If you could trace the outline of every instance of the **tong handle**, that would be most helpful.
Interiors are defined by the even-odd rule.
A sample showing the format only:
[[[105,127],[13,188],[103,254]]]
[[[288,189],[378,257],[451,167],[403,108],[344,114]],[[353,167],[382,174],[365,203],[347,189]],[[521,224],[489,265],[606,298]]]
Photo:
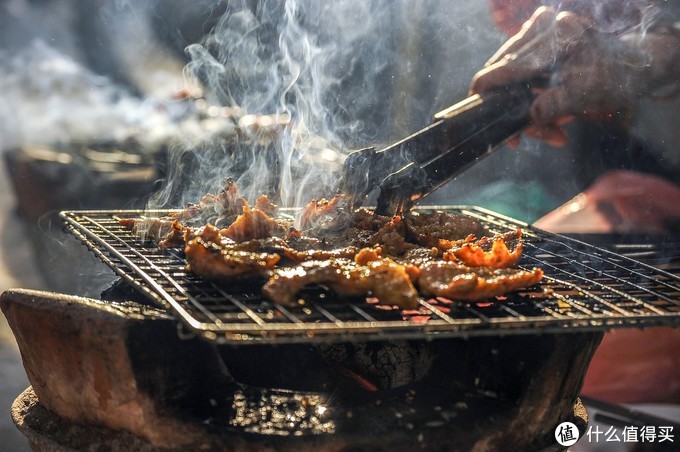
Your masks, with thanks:
[[[498,149],[510,138],[525,128],[530,124],[530,108],[534,98],[533,88],[537,84],[528,82],[509,86],[487,93],[474,95],[436,114],[434,123],[407,144],[412,149],[410,162],[387,176],[382,182],[376,213],[383,215],[393,215],[410,209],[414,203],[431,193],[453,178]]]

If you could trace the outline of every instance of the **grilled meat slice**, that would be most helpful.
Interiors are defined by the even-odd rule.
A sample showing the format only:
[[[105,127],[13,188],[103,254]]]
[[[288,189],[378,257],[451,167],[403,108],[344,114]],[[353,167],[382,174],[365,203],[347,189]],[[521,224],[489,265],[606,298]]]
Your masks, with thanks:
[[[189,228],[181,225],[179,221],[175,220],[171,225],[171,229],[165,236],[163,240],[158,243],[159,248],[167,248],[180,247],[185,245],[185,237]]]
[[[233,281],[235,277],[266,277],[280,259],[279,255],[274,253],[254,252],[236,249],[235,242],[221,235],[218,229],[213,226],[208,225],[201,231],[190,238],[187,242],[185,252],[189,270],[207,279],[222,281]]]
[[[418,305],[418,293],[412,282],[409,274],[404,266],[398,264],[392,260],[387,258],[370,261],[367,266],[370,271],[369,276],[369,280],[371,284],[370,291],[374,297],[378,299],[378,304],[389,305],[395,305],[402,309],[415,309]]]
[[[406,253],[401,257],[396,259],[399,264],[403,266],[410,277],[412,282],[416,285],[419,277],[421,268],[427,263],[433,262],[439,260],[438,255],[439,257],[440,251],[436,248],[431,248],[419,247],[411,250]]]
[[[228,183],[219,195],[205,195],[199,204],[190,206],[179,212],[174,212],[163,218],[120,219],[119,223],[132,231],[143,240],[151,240],[157,243],[160,248],[184,246],[186,233],[191,224],[207,224],[199,218],[211,214],[217,226],[223,219],[228,219],[227,227],[222,231],[222,235],[239,242],[255,239],[260,239],[283,235],[292,225],[290,221],[271,218],[276,214],[278,207],[270,201],[266,195],[261,195],[256,201],[256,208],[251,208],[245,199],[239,197],[237,188],[233,181]]]
[[[165,238],[168,234],[172,232],[174,220],[170,219],[150,218],[143,217],[134,219],[128,218],[120,219],[118,224],[120,224],[129,230],[143,241],[147,241],[148,240],[157,243]]]
[[[261,194],[256,200],[255,204],[255,208],[261,211],[265,214],[270,217],[274,217],[277,215],[279,206],[275,204],[270,200],[268,196]]]
[[[288,260],[293,263],[298,263],[310,260],[315,260],[339,258],[353,258],[357,252],[356,247],[351,247],[323,249],[318,249],[308,248],[298,249],[282,238],[278,237],[270,237],[263,239],[256,239],[234,244],[231,248],[239,251],[258,252],[275,253]]]
[[[463,243],[465,236],[470,241],[474,239],[474,234],[487,233],[478,221],[462,215],[456,215],[445,213],[421,214],[412,214],[402,217],[397,216],[391,217],[376,215],[365,209],[359,209],[353,213],[352,221],[347,228],[332,232],[324,235],[325,240],[333,244],[350,244],[359,248],[367,247],[380,246],[386,255],[397,257],[402,256],[414,249],[424,247],[429,248],[436,247],[444,251],[459,243]]]
[[[397,257],[402,256],[414,249],[422,247],[431,248],[436,247],[443,252],[456,245],[464,243],[467,237],[468,242],[474,240],[475,233],[482,237],[487,232],[477,220],[461,215],[455,215],[447,213],[417,214],[409,214],[403,217],[391,217],[376,215],[365,209],[360,209],[354,212],[350,224],[346,228],[335,231],[327,231],[322,235],[328,243],[339,245],[350,244],[359,248],[367,247],[380,246],[386,255]],[[305,231],[317,236],[318,231]]]
[[[383,249],[379,247],[373,248],[364,248],[359,251],[354,258],[355,262],[360,265],[370,265],[370,262],[382,259]],[[406,259],[399,259],[396,263],[402,266],[409,277],[412,283],[415,283],[419,274],[419,266]]]
[[[251,209],[247,204],[243,206],[243,212],[236,218],[234,222],[221,232],[222,235],[231,239],[237,242],[242,242],[255,239],[261,239],[284,234],[287,228],[275,220],[270,217],[264,212],[258,209]]]
[[[492,238],[484,237],[476,241],[466,241],[462,244],[454,244],[451,249],[443,254],[442,258],[445,260],[453,261],[457,260],[469,266],[482,267],[506,268],[516,266],[523,252],[523,246],[521,240],[522,233],[521,229],[512,232],[501,235],[497,235]],[[515,247],[513,251],[509,250],[508,243],[515,242]],[[490,250],[486,251],[487,246],[491,243]]]
[[[300,214],[299,224],[301,230],[307,230],[316,231],[317,235],[345,229],[350,225],[352,218],[352,211],[350,205],[350,198],[346,195],[338,195],[327,201],[324,197],[320,200],[314,199],[303,208]]]
[[[421,213],[412,212],[404,215],[404,220],[408,241],[426,247],[437,247],[443,249],[453,241],[464,240],[471,235],[478,237],[488,236],[488,232],[478,220],[465,215],[456,215],[443,212]]]
[[[168,216],[177,220],[186,225],[202,225],[207,223],[211,223],[220,226],[226,226],[231,224],[243,213],[245,209],[250,207],[246,199],[241,197],[236,182],[231,179],[228,179],[221,191],[217,194],[205,194],[198,204],[189,204],[182,211],[173,213]],[[255,209],[262,212],[269,217],[274,217],[278,211],[278,206],[271,201],[266,195],[262,195],[256,199],[255,205]]]
[[[526,270],[510,268],[470,267],[454,262],[436,261],[425,264],[420,270],[417,282],[421,292],[426,295],[435,296],[440,296],[456,300],[477,301],[503,295],[509,292],[534,285],[542,279],[543,273],[541,269],[537,268]]]
[[[237,184],[232,179],[228,179],[223,189],[216,195],[212,194],[205,194],[198,204],[188,204],[182,211],[169,215],[173,218],[179,220],[182,224],[189,225],[200,225],[208,223],[219,224],[231,224],[239,214],[243,211],[243,207],[248,204],[246,200],[240,196]]]
[[[326,240],[306,235],[297,229],[291,227],[285,237],[286,243],[291,247],[299,251],[326,249],[332,249],[333,247]]]
[[[358,248],[370,247],[377,242],[374,237],[386,224],[390,222],[391,218],[386,216],[375,215],[366,209],[360,209],[352,213],[352,217],[350,222],[346,228],[334,231],[322,232],[317,230],[303,231],[306,235],[320,238],[327,244],[332,247],[352,245]]]
[[[148,240],[154,242],[161,248],[181,247],[185,245],[185,237],[191,228],[183,226],[178,220],[174,220],[170,218],[147,218],[143,217],[135,219],[129,218],[119,220],[119,224],[127,228],[135,235],[144,241]]]
[[[400,256],[409,251],[419,247],[417,245],[406,241],[406,228],[405,223],[402,218],[397,216],[386,223],[373,235],[368,243],[372,246],[380,246],[387,255],[394,256]]]
[[[337,248],[326,250],[324,249],[298,250],[291,248],[284,250],[283,256],[294,262],[300,262],[312,260],[318,260],[344,258],[351,259],[357,254],[357,248],[350,245],[349,247]]]
[[[340,296],[373,296],[380,304],[394,305],[407,310],[418,306],[417,286],[423,294],[461,300],[483,300],[534,284],[542,278],[541,269],[525,270],[514,269],[522,254],[521,230],[491,238],[486,237],[487,232],[477,220],[466,216],[439,212],[415,213],[392,217],[376,215],[364,208],[351,212],[347,196],[339,195],[329,200],[312,201],[302,210],[299,220],[300,230],[293,228],[290,221],[272,218],[278,208],[265,195],[258,198],[253,209],[240,195],[234,182],[228,182],[220,194],[205,196],[198,205],[190,206],[173,216],[159,219],[120,220],[123,224],[137,234],[156,240],[161,247],[181,246],[184,242],[188,268],[194,273],[208,279],[229,282],[245,277],[269,278],[263,289],[264,294],[277,304],[294,306],[300,289],[312,284],[325,285]],[[200,228],[187,226],[181,220],[194,221],[207,212],[229,221],[224,228],[210,225]]]
[[[296,296],[304,287],[315,284],[326,286],[335,293],[342,296],[366,296],[371,295],[378,299],[378,303],[390,305],[396,305],[404,309],[414,309],[418,304],[418,294],[403,266],[389,259],[376,259],[361,265],[351,260],[338,258],[319,261],[308,261],[297,266],[277,270],[263,288],[263,294],[276,303],[287,306],[294,306],[296,302]]]

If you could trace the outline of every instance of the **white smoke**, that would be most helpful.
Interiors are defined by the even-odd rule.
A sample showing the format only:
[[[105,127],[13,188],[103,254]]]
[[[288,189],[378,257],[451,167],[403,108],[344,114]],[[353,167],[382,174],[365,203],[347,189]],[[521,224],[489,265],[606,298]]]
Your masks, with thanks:
[[[131,125],[153,120],[153,109],[141,100],[133,97],[104,77],[91,72],[69,57],[39,40],[28,46],[19,55],[0,52],[0,90],[3,94],[3,100],[0,104],[0,149],[7,149],[26,144],[59,144],[90,140],[123,140],[129,136]]]
[[[213,103],[239,106],[249,113],[272,115],[276,118],[292,118],[291,126],[284,129],[274,142],[264,146],[248,141],[227,152],[248,155],[224,159],[221,165],[213,160],[213,154],[204,150],[199,158],[203,164],[218,164],[223,170],[218,173],[218,179],[228,176],[236,179],[247,196],[252,197],[262,192],[271,192],[271,184],[275,185],[275,197],[284,205],[298,205],[315,196],[328,195],[336,177],[347,138],[360,134],[362,125],[356,118],[338,111],[337,89],[357,61],[357,42],[370,38],[370,18],[367,2],[297,2],[261,1],[254,6],[249,2],[229,2],[227,10],[210,36],[203,43],[189,46],[186,50],[192,59],[187,71],[205,85],[208,101]],[[369,90],[374,82],[372,69],[367,75],[353,82]],[[389,55],[375,55],[373,64],[380,65]],[[351,101],[361,103],[369,99],[360,97]],[[233,160],[247,162],[244,167]]]
[[[209,103],[240,107],[249,113],[289,117],[292,122],[269,144],[244,140],[238,143],[195,150],[177,149],[173,157],[178,174],[169,178],[168,190],[185,194],[184,201],[195,200],[201,193],[218,191],[227,176],[235,179],[248,199],[267,192],[285,206],[302,205],[314,197],[331,195],[344,154],[351,150],[405,136],[430,122],[433,113],[457,101],[465,93],[469,79],[486,55],[481,53],[474,58],[472,40],[487,38],[471,22],[470,2],[376,0],[372,1],[342,0],[332,2],[263,0],[259,1],[231,1],[217,25],[202,42],[188,46],[187,52],[191,59],[186,72],[203,85]],[[189,166],[196,171],[190,179],[177,183]],[[485,4],[471,9],[473,14],[486,16]],[[457,53],[463,57],[447,63],[445,56]],[[159,204],[177,197],[166,192]],[[444,66],[447,72],[436,72]]]
[[[163,2],[140,3],[118,0],[101,9],[92,8],[111,43],[104,51],[115,51],[114,66],[127,71],[127,77],[104,77],[87,68],[76,54],[76,39],[61,39],[61,46],[52,46],[39,39],[17,52],[0,50],[0,87],[6,95],[0,107],[0,149],[29,144],[70,144],[74,142],[122,141],[133,135],[138,141],[170,144],[167,187],[151,205],[176,207],[218,190],[227,177],[234,177],[249,200],[265,192],[284,205],[301,205],[313,197],[330,196],[345,153],[369,145],[383,146],[428,124],[433,113],[461,99],[471,76],[501,41],[497,34],[489,34],[490,22],[484,2],[436,0],[340,0],[326,3],[310,0],[202,1],[191,4],[167,1],[173,18],[186,12],[189,18],[206,17],[195,12],[209,7],[221,14],[215,24],[193,22],[194,29],[210,32],[198,43],[187,46],[186,78],[205,87],[207,121],[214,125],[225,124],[221,111],[237,121],[243,113],[258,115],[242,117],[238,129],[213,137],[203,119],[179,123],[177,116],[167,112],[170,101],[145,99],[110,80],[134,81],[142,93],[149,94],[139,80],[151,86],[166,83],[150,76],[144,62],[163,55],[150,16],[167,25],[186,21],[166,21]],[[184,36],[185,28],[167,31],[171,35]],[[488,51],[480,50],[479,43],[488,45]],[[130,70],[141,63],[143,71]],[[106,66],[96,68],[104,74]],[[96,55],[106,62],[106,55]]]

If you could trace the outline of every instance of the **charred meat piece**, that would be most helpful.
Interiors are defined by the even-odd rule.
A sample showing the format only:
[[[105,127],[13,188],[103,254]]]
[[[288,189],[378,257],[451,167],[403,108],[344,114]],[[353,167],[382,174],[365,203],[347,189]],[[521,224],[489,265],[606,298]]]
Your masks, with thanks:
[[[421,269],[418,279],[418,286],[423,294],[431,296],[440,296],[454,300],[477,301],[500,296],[509,292],[531,286],[537,283],[542,279],[543,273],[541,269],[535,268],[531,270],[508,268],[470,267],[454,262],[437,261],[425,264]]]
[[[382,256],[383,252],[382,248],[377,247],[375,248],[363,248],[355,255],[354,260],[356,264],[367,266],[370,262],[380,260]]]
[[[179,221],[175,220],[171,225],[171,229],[166,235],[164,239],[157,244],[161,248],[167,248],[180,247],[185,245],[185,237],[189,228],[181,225]]]
[[[280,259],[279,254],[269,253],[259,253],[235,249],[235,242],[221,235],[215,227],[208,225],[202,231],[191,238],[186,245],[185,252],[189,270],[207,279],[222,281],[233,281],[235,277],[266,277]]]
[[[284,251],[284,256],[288,259],[294,262],[301,262],[311,260],[318,260],[329,259],[346,258],[351,259],[357,254],[357,248],[350,245],[349,247],[337,248],[327,250],[321,249],[313,249],[300,251],[293,248],[289,248]]]
[[[370,247],[377,243],[374,236],[392,219],[389,217],[374,215],[365,209],[361,209],[353,214],[352,220],[347,228],[336,231],[328,232],[317,235],[318,231],[304,231],[305,234],[321,238],[327,244],[332,247],[352,245],[358,248]],[[370,216],[375,217],[371,220],[367,219]]]
[[[309,236],[294,228],[291,228],[287,233],[285,239],[288,245],[299,251],[319,249],[332,249],[333,247],[325,240],[318,238]]]
[[[520,229],[503,235],[497,235],[492,238],[484,237],[476,241],[467,241],[461,245],[455,245],[448,251],[443,254],[443,260],[455,261],[458,260],[469,266],[502,268],[513,267],[518,263],[523,251],[523,246],[521,240],[522,232]],[[515,247],[513,251],[509,250],[508,243],[515,242]],[[489,242],[491,247],[487,252],[486,248],[489,248]]]
[[[221,232],[222,235],[238,242],[256,239],[262,239],[283,234],[287,231],[284,226],[270,217],[264,212],[258,209],[251,209],[248,205],[244,205],[241,214],[236,218],[234,222]]]
[[[274,302],[286,306],[294,306],[296,302],[296,296],[305,287],[311,285],[322,285],[326,286],[335,293],[342,296],[365,296],[372,295],[382,304],[395,305],[403,309],[414,309],[418,304],[418,294],[403,266],[399,265],[390,259],[381,259],[373,260],[362,265],[348,259],[330,259],[321,261],[309,261],[294,267],[277,270],[263,288],[263,293]]]
[[[240,196],[237,184],[233,180],[229,179],[218,195],[208,194],[203,197],[198,204],[191,204],[186,207],[182,211],[169,215],[186,225],[201,225],[206,223],[225,224],[231,224],[238,215],[243,211],[243,207],[248,204],[246,200]]]
[[[352,225],[355,228],[368,231],[376,232],[381,229],[384,225],[392,219],[392,217],[375,214],[374,212],[364,208],[361,208],[353,212]]]
[[[141,218],[135,219],[128,218],[119,220],[120,224],[128,229],[142,240],[147,240],[152,241],[162,248],[181,247],[185,245],[185,237],[191,228],[185,227],[176,220],[169,218]]]
[[[120,219],[119,223],[129,230],[143,241],[147,241],[148,240],[157,243],[165,238],[168,234],[172,232],[174,220],[170,219],[150,218],[143,217],[135,219],[129,218]]]
[[[424,247],[414,247],[405,253],[402,258],[406,262],[414,263],[421,266],[425,263],[433,260],[437,258],[439,254],[439,250],[435,247],[430,248]]]
[[[418,305],[418,293],[413,284],[410,276],[405,267],[396,263],[390,259],[385,258],[369,262],[367,266],[369,270],[370,291],[374,297],[378,299],[378,304],[389,305],[395,305],[404,310],[415,309]]]
[[[278,237],[270,237],[263,239],[256,239],[234,244],[232,249],[241,251],[258,252],[275,253],[293,263],[298,263],[310,260],[314,260],[340,258],[353,258],[357,252],[356,247],[351,247],[324,249],[297,249],[291,245],[288,241]]]
[[[380,246],[387,255],[395,256],[399,256],[418,247],[418,245],[412,243],[408,243],[406,239],[406,230],[405,223],[401,217],[394,217],[381,228],[376,233],[370,240],[369,244],[372,246]]]
[[[214,215],[228,215],[229,221],[228,226],[221,234],[238,242],[283,235],[291,226],[291,221],[273,219],[272,215],[276,214],[278,207],[270,201],[268,197],[262,194],[256,201],[256,208],[251,209],[246,200],[239,197],[235,184],[227,185],[220,195],[206,195],[198,205],[192,205],[179,212],[174,212],[166,217],[160,218],[121,219],[119,223],[129,229],[143,240],[151,240],[157,243],[160,248],[184,246],[186,233],[190,229],[189,224],[206,224],[195,220],[209,211]]]
[[[447,213],[409,213],[403,216],[390,217],[377,215],[365,209],[351,211],[348,196],[339,195],[329,200],[312,201],[301,211],[298,230],[287,220],[273,218],[278,208],[264,195],[258,198],[253,209],[239,194],[234,182],[229,182],[219,195],[205,195],[200,203],[170,217],[156,219],[120,220],[122,224],[137,234],[156,241],[162,247],[176,247],[186,244],[185,251],[189,271],[208,279],[229,283],[245,277],[269,278],[262,290],[266,297],[281,305],[294,306],[299,292],[308,285],[324,285],[340,296],[374,297],[379,303],[409,310],[418,306],[418,288],[422,294],[464,301],[484,300],[536,284],[542,277],[541,269],[523,270],[515,268],[522,254],[521,230],[489,238],[488,233],[476,219]],[[216,225],[195,228],[181,222],[182,218],[193,219],[210,212],[230,221],[221,229]]]
[[[269,198],[269,197],[263,194],[259,196],[256,200],[255,205],[255,209],[257,209],[265,214],[270,217],[273,217],[277,215],[279,206],[273,203]]]
[[[399,264],[403,265],[405,269],[411,278],[412,282],[416,285],[420,275],[420,271],[423,266],[428,263],[438,261],[440,252],[437,248],[431,248],[419,247],[411,250],[396,260]]]
[[[345,195],[338,195],[328,200],[324,199],[318,200],[314,199],[303,208],[300,214],[299,224],[301,230],[309,230],[321,234],[345,229],[350,225],[352,218],[352,213],[350,205],[350,198]]]
[[[488,236],[488,232],[478,220],[464,215],[456,215],[440,212],[433,212],[431,213],[408,213],[404,217],[408,240],[419,245],[427,247],[445,247],[453,241],[464,240],[471,235],[478,237]]]

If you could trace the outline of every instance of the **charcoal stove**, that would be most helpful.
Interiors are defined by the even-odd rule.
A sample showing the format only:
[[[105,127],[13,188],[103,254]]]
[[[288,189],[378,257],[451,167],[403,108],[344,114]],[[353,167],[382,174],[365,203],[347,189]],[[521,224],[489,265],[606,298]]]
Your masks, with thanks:
[[[132,140],[128,143],[96,142],[87,144],[75,143],[63,147],[36,145],[10,150],[4,153],[4,161],[15,190],[18,211],[22,218],[33,221],[48,213],[54,213],[67,208],[112,208],[124,206],[128,208],[143,207],[161,174],[158,162],[164,159],[165,150],[153,152],[147,151]]]
[[[417,313],[378,309],[362,300],[339,300],[319,288],[304,293],[305,304],[299,309],[286,309],[267,303],[252,286],[218,286],[187,274],[180,250],[161,251],[134,236],[117,222],[121,218],[140,216],[142,211],[63,211],[66,227],[119,275],[124,283],[109,291],[105,302],[21,291],[3,295],[3,311],[21,337],[18,318],[22,309],[42,331],[52,330],[57,337],[71,337],[63,331],[73,329],[77,344],[88,342],[106,323],[99,322],[102,309],[120,312],[135,325],[121,332],[138,388],[132,400],[154,394],[173,422],[180,418],[199,430],[182,436],[220,448],[245,449],[411,450],[415,449],[470,450],[540,449],[554,445],[554,426],[567,419],[584,428],[586,416],[577,398],[589,361],[606,329],[663,325],[677,326],[680,322],[680,284],[678,276],[577,240],[550,234],[478,207],[445,207],[449,211],[477,217],[491,232],[500,233],[523,227],[526,251],[519,266],[541,266],[547,275],[539,285],[497,300],[481,303],[452,303],[447,300],[422,299]],[[39,347],[40,337],[33,337],[34,351],[21,349],[25,359],[44,363],[31,380],[40,404],[32,393],[25,395],[14,416],[21,419],[46,407],[62,415],[51,420],[57,425],[65,419],[111,426],[100,406],[75,390],[72,396],[104,417],[93,419],[60,411],[47,389],[60,381],[46,376],[50,365],[56,365],[48,347]],[[166,447],[173,434],[160,438],[156,430],[129,423],[119,426],[154,445]],[[79,329],[54,319],[64,316],[65,306],[89,312]],[[167,375],[163,381],[181,381],[182,390],[156,384],[159,372]],[[108,429],[97,438],[112,438]],[[36,431],[24,421],[24,431]]]

